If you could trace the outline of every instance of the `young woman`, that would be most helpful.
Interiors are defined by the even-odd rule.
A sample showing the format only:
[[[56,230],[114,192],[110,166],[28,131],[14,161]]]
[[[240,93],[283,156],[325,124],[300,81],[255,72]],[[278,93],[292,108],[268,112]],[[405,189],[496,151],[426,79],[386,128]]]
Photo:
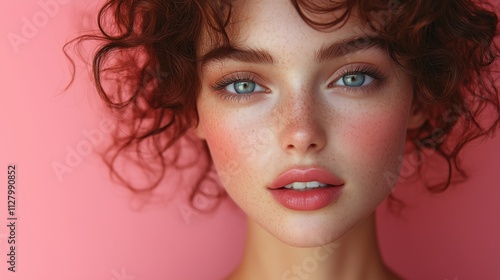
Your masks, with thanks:
[[[375,230],[374,210],[390,194],[397,181],[405,153],[423,172],[430,161],[444,159],[446,171],[442,182],[428,187],[434,191],[444,190],[457,175],[463,175],[457,156],[463,145],[474,139],[493,134],[498,127],[500,109],[493,68],[498,52],[494,39],[497,31],[497,17],[486,4],[468,0],[366,1],[235,0],[231,1],[108,0],[99,13],[100,34],[80,38],[101,40],[102,44],[95,55],[93,67],[98,92],[106,103],[121,115],[114,145],[106,158],[115,176],[131,189],[135,187],[116,164],[122,156],[141,166],[150,179],[147,190],[157,187],[168,168],[177,168],[182,143],[192,143],[195,149],[202,147],[202,153],[196,160],[201,174],[193,184],[192,197],[215,194],[204,191],[203,185],[214,179],[209,172],[214,168],[222,188],[248,216],[248,239],[243,261],[227,279],[400,279],[384,263],[379,252]]]

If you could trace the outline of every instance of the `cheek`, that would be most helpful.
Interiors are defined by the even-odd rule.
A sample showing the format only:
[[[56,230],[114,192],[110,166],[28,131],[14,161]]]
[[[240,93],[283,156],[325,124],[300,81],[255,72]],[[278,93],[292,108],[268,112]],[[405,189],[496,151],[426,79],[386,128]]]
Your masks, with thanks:
[[[363,185],[383,185],[390,190],[393,186],[384,179],[387,174],[398,174],[403,153],[406,141],[406,133],[409,108],[409,104],[402,104],[398,107],[374,109],[367,113],[352,116],[342,127],[343,134],[340,139],[338,149],[342,151],[341,156],[342,160],[349,163],[343,167],[345,172]]]
[[[234,128],[223,119],[218,117],[217,113],[209,113],[204,116],[202,120],[205,131],[205,136],[215,166],[219,173],[219,176],[223,185],[227,185],[227,174],[230,174],[240,169],[241,158],[238,154],[242,147],[237,144],[244,140],[244,138],[241,133],[234,133]],[[225,177],[220,171],[223,170],[227,173]],[[215,123],[211,120],[218,120]]]
[[[206,140],[210,150],[212,158],[222,184],[231,195],[231,186],[243,184],[253,178],[247,178],[251,174],[255,174],[270,155],[266,149],[271,141],[272,131],[264,125],[259,125],[259,120],[255,120],[255,114],[246,117],[243,113],[234,112],[238,115],[224,114],[221,111],[212,110],[200,113],[200,122],[204,128]]]

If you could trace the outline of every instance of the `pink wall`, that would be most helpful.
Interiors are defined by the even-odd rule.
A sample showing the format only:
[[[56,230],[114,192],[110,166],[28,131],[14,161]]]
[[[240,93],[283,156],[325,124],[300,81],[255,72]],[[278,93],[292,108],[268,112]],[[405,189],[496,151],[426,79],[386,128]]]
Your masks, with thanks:
[[[94,11],[95,7],[81,1],[32,0],[21,3],[6,2],[0,13],[1,50],[0,55],[2,93],[0,97],[0,130],[0,170],[2,183],[0,189],[0,279],[51,279],[92,280],[219,279],[235,266],[242,251],[245,230],[244,216],[228,202],[212,214],[204,215],[188,211],[181,199],[141,207],[140,199],[133,199],[120,187],[109,182],[106,168],[90,150],[97,150],[104,142],[97,134],[107,135],[106,120],[83,73],[66,94],[60,94],[69,76],[65,59],[60,50],[63,43],[75,33],[77,26],[88,23],[88,18],[79,16],[83,10]],[[500,202],[500,136],[492,140],[469,147],[466,152],[472,177],[468,182],[453,188],[443,194],[432,196],[412,185],[397,187],[397,194],[408,202],[407,210],[399,218],[389,214],[383,206],[379,211],[380,237],[385,258],[397,271],[411,279],[500,279]],[[16,265],[16,273],[8,271],[7,187],[7,164],[16,164]],[[59,163],[66,165],[65,172],[58,177],[53,167]],[[94,133],[93,144],[85,135]],[[80,156],[74,157],[73,151],[79,151]],[[50,2],[56,5],[43,7]]]

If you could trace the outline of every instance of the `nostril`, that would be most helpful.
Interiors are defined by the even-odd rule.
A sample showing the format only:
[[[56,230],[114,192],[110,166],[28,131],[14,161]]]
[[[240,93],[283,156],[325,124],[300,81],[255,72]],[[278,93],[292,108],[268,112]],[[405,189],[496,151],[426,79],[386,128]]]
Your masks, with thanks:
[[[319,146],[315,143],[311,143],[308,145],[306,150],[311,149],[313,150],[317,148]],[[293,144],[289,144],[288,146],[287,144],[287,149],[290,150],[292,150],[297,148],[299,147],[297,147]]]
[[[326,135],[324,127],[318,122],[313,122],[306,124],[298,124],[287,126],[283,131],[280,137],[282,142],[282,148],[288,152],[292,152],[305,153],[313,152],[321,150],[326,143]]]

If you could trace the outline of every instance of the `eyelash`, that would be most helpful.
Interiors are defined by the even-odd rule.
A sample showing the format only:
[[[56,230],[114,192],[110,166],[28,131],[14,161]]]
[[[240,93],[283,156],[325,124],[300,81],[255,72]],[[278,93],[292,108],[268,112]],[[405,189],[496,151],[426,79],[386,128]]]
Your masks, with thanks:
[[[327,85],[330,88],[336,87],[335,83],[344,77],[344,76],[357,74],[361,74],[369,76],[373,78],[373,82],[371,84],[364,86],[356,87],[340,86],[345,90],[349,91],[354,90],[361,90],[364,92],[371,90],[375,86],[381,83],[386,77],[380,70],[372,66],[366,65],[359,65],[354,68],[348,69],[350,68],[342,69],[337,79]]]
[[[213,90],[219,93],[219,96],[225,100],[236,102],[240,102],[248,100],[253,97],[254,93],[242,94],[226,93],[225,90],[226,87],[234,83],[245,81],[249,81],[257,84],[257,78],[254,74],[248,73],[235,73],[235,74],[226,76],[221,79],[211,86]],[[341,79],[347,75],[359,74],[363,74],[371,77],[375,80],[372,83],[366,86],[355,87],[341,86],[346,90],[361,90],[364,92],[371,90],[375,86],[384,80],[387,77],[379,70],[371,66],[365,65],[361,65],[351,69],[346,69],[342,70],[337,79],[328,85],[329,88],[335,87],[334,83]]]
[[[235,74],[223,77],[222,79],[218,81],[213,85],[211,86],[213,90],[219,93],[219,96],[226,100],[237,102],[247,100],[253,97],[254,93],[244,94],[225,93],[225,88],[231,84],[244,81],[248,81],[259,84],[257,81],[257,77],[253,74],[249,73],[235,73]]]

